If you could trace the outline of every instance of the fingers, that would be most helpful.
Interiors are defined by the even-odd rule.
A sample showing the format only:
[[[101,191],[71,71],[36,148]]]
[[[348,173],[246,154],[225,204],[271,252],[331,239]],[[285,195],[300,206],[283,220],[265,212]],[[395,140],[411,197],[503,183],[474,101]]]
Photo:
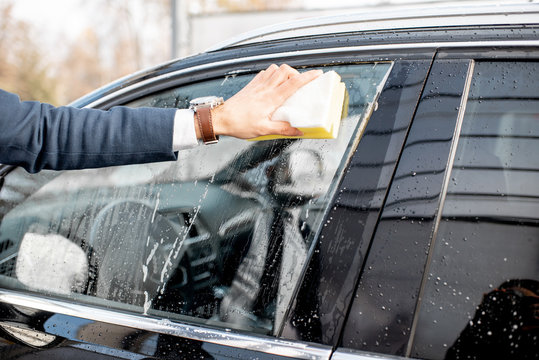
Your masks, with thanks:
[[[272,64],[266,69],[261,71],[257,74],[253,80],[257,80],[266,81],[274,74],[274,72],[278,70],[279,68],[276,64]]]
[[[270,89],[278,94],[275,99],[282,103],[296,91],[306,84],[322,74],[323,70],[312,70],[300,73],[295,69],[286,64],[279,66],[272,64],[265,70],[263,70],[253,79],[252,83],[253,87],[263,87],[268,90]]]
[[[286,64],[282,64],[279,68],[274,75],[275,77],[275,74],[278,74],[279,78],[282,79],[287,79],[300,73],[295,69]]]
[[[274,71],[269,81],[271,85],[276,86],[278,86],[292,77],[293,77],[299,74],[299,72],[288,65],[286,64],[282,64],[278,69]]]
[[[295,69],[286,64],[278,66],[276,64],[272,64],[265,70],[260,71],[255,77],[253,81],[266,83],[267,86],[278,86],[285,81],[300,73]]]
[[[300,136],[304,134],[297,128],[291,126],[288,122],[274,121],[270,121],[268,125],[269,129],[267,129],[267,134],[275,135],[294,136]]]

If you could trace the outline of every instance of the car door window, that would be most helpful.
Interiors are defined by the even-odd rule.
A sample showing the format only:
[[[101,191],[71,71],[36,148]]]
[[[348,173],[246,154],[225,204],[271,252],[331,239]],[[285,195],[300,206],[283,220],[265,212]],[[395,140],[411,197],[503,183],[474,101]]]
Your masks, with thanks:
[[[447,186],[447,191],[438,229],[424,280],[411,356],[432,359],[475,359],[479,358],[534,359],[539,358],[539,260],[539,107],[537,74],[539,70],[539,62],[476,62],[454,161]]]
[[[224,137],[218,144],[181,151],[176,162],[136,165],[86,170],[58,172],[45,171],[33,176],[18,168],[6,177],[0,195],[2,218],[0,230],[0,284],[4,287],[35,292],[94,305],[100,305],[143,314],[272,334],[283,319],[318,233],[343,170],[375,106],[375,101],[391,68],[391,63],[364,64],[330,67],[339,73],[346,84],[348,94],[347,117],[343,120],[338,138],[333,140],[282,140],[253,142]],[[253,75],[231,76],[175,88],[136,100],[127,105],[135,107],[145,106],[186,108],[190,99],[211,94],[228,98],[245,85]]]

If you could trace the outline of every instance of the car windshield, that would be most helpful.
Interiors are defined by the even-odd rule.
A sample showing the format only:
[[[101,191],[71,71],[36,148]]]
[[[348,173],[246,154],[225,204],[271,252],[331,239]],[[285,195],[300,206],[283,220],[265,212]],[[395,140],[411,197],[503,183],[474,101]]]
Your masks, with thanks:
[[[223,137],[218,144],[181,151],[176,162],[157,163],[63,172],[43,171],[35,176],[18,169],[8,175],[0,192],[2,219],[0,230],[0,282],[2,287],[41,293],[93,305],[101,305],[145,315],[180,319],[242,329],[254,329],[266,333],[277,333],[323,223],[327,210],[349,158],[359,141],[392,65],[388,63],[365,63],[330,67],[341,75],[347,89],[345,113],[337,139],[276,140],[255,142]],[[249,82],[253,75],[225,77],[170,89],[138,99],[126,105],[134,107],[167,107],[186,108],[190,99],[210,94],[228,98]]]

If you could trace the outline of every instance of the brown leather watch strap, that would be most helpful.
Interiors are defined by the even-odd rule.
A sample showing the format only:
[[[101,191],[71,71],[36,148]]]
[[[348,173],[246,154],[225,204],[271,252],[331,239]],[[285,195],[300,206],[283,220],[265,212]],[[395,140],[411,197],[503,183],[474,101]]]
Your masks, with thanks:
[[[215,135],[213,128],[211,109],[211,106],[202,106],[196,108],[195,112],[197,119],[198,124],[202,137],[203,142],[206,144],[212,144],[218,142],[218,136]]]

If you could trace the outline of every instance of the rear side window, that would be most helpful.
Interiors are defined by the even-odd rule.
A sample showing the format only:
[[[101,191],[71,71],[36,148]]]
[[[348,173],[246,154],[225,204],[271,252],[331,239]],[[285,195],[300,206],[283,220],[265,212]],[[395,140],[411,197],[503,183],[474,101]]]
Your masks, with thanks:
[[[331,67],[340,74],[348,90],[348,116],[343,120],[337,140],[285,140],[254,142],[223,137],[218,144],[180,152],[178,161],[172,162],[57,173],[45,171],[31,176],[18,169],[8,176],[0,193],[3,215],[0,227],[0,283],[2,287],[28,290],[95,305],[101,305],[142,314],[272,334],[279,327],[299,281],[310,250],[315,243],[329,204],[351,152],[355,148],[391,66],[387,63]],[[228,98],[245,85],[253,76],[227,77],[169,90],[137,100],[128,105],[136,107],[142,106],[186,108],[190,99],[211,94]]]
[[[477,62],[475,67],[453,166],[449,178],[445,200],[420,302],[411,357],[433,359],[476,359],[481,358],[526,359],[539,358],[539,104],[538,62]]]

